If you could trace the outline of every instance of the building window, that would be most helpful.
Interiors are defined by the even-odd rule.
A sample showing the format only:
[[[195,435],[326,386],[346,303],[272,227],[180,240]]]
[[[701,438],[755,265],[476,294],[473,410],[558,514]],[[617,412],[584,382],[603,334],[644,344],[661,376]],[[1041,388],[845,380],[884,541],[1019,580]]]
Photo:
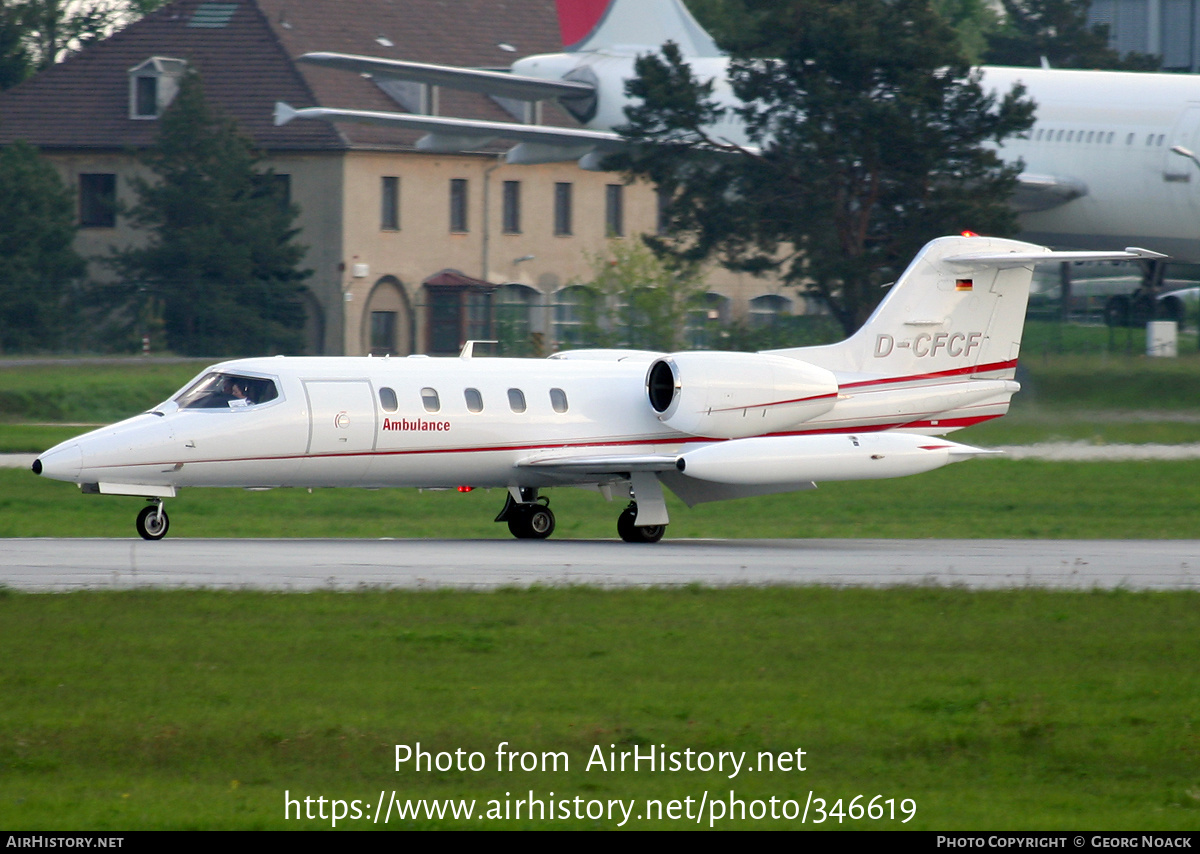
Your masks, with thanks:
[[[289,209],[291,205],[291,178],[290,174],[282,173],[270,173],[270,178],[272,189],[278,199],[280,206],[280,210],[286,213]]]
[[[658,234],[662,235],[667,234],[670,228],[671,218],[670,211],[671,195],[660,188],[656,190],[657,212],[656,229]]]
[[[608,184],[606,188],[606,237],[620,237],[624,235],[623,218],[623,186],[618,184]]]
[[[767,327],[776,325],[782,318],[791,314],[791,301],[782,296],[768,294],[750,300],[748,317],[750,325],[754,327]]]
[[[372,311],[370,315],[370,354],[375,355],[391,355],[395,353],[395,336],[397,313],[393,311]]]
[[[158,113],[158,77],[138,76],[135,80],[134,100],[135,104],[134,115],[138,118],[156,117]]]
[[[505,181],[503,185],[503,220],[502,227],[504,233],[513,234],[521,233],[520,220],[520,181]]]
[[[128,71],[129,79],[129,118],[137,120],[152,120],[158,117],[172,101],[177,93],[182,79],[187,70],[187,64],[184,60],[165,57],[151,57]]]
[[[565,236],[572,234],[572,183],[560,182],[555,184],[555,208],[554,231],[555,235]]]
[[[116,226],[116,175],[109,173],[87,173],[79,175],[79,212],[80,226],[86,228],[111,228]]]
[[[452,179],[450,183],[450,231],[456,233],[464,233],[468,231],[467,179]]]
[[[400,178],[395,176],[383,176],[381,180],[381,229],[394,231],[400,229]]]

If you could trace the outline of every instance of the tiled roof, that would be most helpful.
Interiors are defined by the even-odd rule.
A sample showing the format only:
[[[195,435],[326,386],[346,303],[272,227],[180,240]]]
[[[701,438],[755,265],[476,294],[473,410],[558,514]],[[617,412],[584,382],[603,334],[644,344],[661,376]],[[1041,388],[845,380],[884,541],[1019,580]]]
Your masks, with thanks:
[[[149,146],[157,132],[157,122],[129,119],[129,70],[152,56],[183,58],[200,73],[208,100],[219,105],[264,150],[285,150],[407,147],[420,135],[372,126],[296,121],[277,129],[271,120],[275,101],[285,101],[296,107],[317,106],[398,111],[402,109],[369,80],[348,72],[294,63],[292,58],[309,51],[331,51],[473,67],[506,68],[516,57],[561,50],[553,0],[178,0],[0,96],[0,143],[23,138],[42,148],[119,148]],[[440,90],[438,115],[511,121],[511,117],[486,96],[444,89]],[[573,125],[560,111],[547,105],[545,120],[551,124]]]

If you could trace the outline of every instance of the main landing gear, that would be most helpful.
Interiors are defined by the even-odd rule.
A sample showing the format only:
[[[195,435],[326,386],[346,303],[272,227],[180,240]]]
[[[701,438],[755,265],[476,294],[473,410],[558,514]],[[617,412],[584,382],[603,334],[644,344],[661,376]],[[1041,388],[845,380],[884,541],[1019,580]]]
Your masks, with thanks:
[[[138,515],[136,521],[136,528],[140,536],[144,539],[153,541],[163,539],[169,528],[169,521],[161,500],[156,500],[144,508]]]
[[[619,535],[623,541],[631,543],[655,543],[662,539],[665,533],[666,525],[654,525],[638,527],[634,524],[637,517],[638,509],[636,502],[632,501],[618,517],[617,526]]]
[[[544,497],[538,498],[536,489],[520,488],[521,501],[517,502],[510,491],[503,509],[496,518],[496,522],[507,522],[510,532],[517,539],[547,539],[555,529],[555,516],[548,506],[548,499]]]
[[[548,498],[538,496],[536,488],[520,488],[514,491],[519,493],[521,500],[516,500],[512,491],[508,494],[504,507],[496,518],[495,522],[506,522],[512,535],[519,539],[546,539],[553,533],[555,526],[555,516],[548,506]],[[633,543],[655,543],[663,538],[666,528],[666,524],[637,526],[638,504],[632,500],[617,518],[617,531],[623,541]]]

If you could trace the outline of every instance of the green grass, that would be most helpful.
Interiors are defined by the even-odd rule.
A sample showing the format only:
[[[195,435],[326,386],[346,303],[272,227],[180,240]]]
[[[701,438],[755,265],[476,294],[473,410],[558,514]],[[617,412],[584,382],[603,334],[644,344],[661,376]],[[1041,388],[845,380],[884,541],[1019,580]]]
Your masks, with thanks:
[[[33,364],[0,361],[0,422],[17,423],[36,422],[109,423],[146,410],[167,399],[212,361],[206,360],[157,360],[146,362],[131,358],[126,361],[109,359],[92,361],[75,360],[58,363],[39,361]]]
[[[828,483],[813,491],[687,507],[669,496],[670,538],[915,537],[982,538],[1200,538],[1200,461],[1165,462],[1060,463],[985,459],[957,464],[926,474],[894,480]],[[167,501],[172,537],[284,537],[509,538],[506,526],[491,522],[505,498],[500,490],[477,490],[471,493],[349,489],[249,491],[199,488],[182,490],[178,498]],[[133,536],[133,518],[144,503],[139,499],[81,494],[74,485],[44,480],[22,470],[0,470],[0,537]],[[622,502],[606,503],[597,493],[571,488],[547,490],[558,521],[554,538],[612,538]]]
[[[1045,357],[1060,357],[1074,354],[1078,357],[1120,358],[1141,357],[1146,351],[1146,333],[1144,328],[1112,328],[1102,325],[1062,324],[1058,322],[1029,319],[1025,324],[1022,342],[1022,355],[1026,360]],[[1177,351],[1184,357],[1194,356],[1197,351],[1197,334],[1194,327],[1190,325],[1178,332]]]
[[[1200,639],[1200,598],[1194,593],[896,590],[766,589],[603,591],[582,588],[492,592],[247,593],[151,592],[1,595],[0,826],[18,829],[272,828],[329,827],[329,821],[284,821],[284,794],[376,802],[381,790],[415,798],[503,798],[666,799],[700,798],[791,799],[912,798],[918,807],[913,822],[851,822],[856,827],[928,829],[1194,829],[1200,822],[1200,673],[1193,664]],[[585,768],[594,750],[663,746],[668,750],[804,753],[805,772],[625,772]],[[479,772],[395,770],[395,744],[419,744],[425,751],[480,751],[489,766]],[[503,741],[514,751],[565,752],[570,770],[497,773],[494,752]],[[616,821],[509,821],[505,827],[613,827]],[[400,827],[495,827],[491,822],[422,821]],[[717,826],[787,827],[797,822],[750,821]],[[634,822],[631,827],[695,827],[694,822]]]

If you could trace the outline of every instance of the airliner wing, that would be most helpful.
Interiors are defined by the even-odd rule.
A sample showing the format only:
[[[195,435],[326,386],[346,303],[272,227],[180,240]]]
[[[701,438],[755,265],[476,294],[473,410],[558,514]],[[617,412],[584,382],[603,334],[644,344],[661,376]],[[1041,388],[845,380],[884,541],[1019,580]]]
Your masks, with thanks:
[[[495,139],[511,140],[519,143],[505,155],[507,162],[514,164],[529,164],[583,159],[582,168],[599,168],[599,160],[608,154],[617,151],[626,143],[615,133],[583,129],[441,117],[404,113],[326,108],[319,107],[295,109],[279,101],[275,109],[275,125],[283,125],[295,119],[319,119],[380,125],[427,132],[416,144],[418,150],[433,152],[456,152],[483,145]]]
[[[1018,185],[1011,202],[1018,212],[1027,213],[1048,210],[1062,205],[1088,194],[1088,186],[1082,181],[1072,177],[1023,172],[1018,177]]]
[[[447,66],[327,52],[315,52],[301,55],[296,61],[379,77],[403,80],[475,92],[500,97],[531,101],[555,98],[589,97],[595,94],[595,88],[589,84],[562,80],[555,81],[503,72]]]

